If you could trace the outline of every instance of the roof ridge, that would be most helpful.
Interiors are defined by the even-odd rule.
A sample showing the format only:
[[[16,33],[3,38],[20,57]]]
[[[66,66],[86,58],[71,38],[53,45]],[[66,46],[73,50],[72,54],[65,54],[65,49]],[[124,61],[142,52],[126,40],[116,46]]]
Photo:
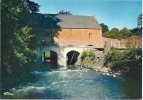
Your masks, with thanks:
[[[87,15],[80,15],[76,14],[78,15],[70,14],[72,15],[68,14],[59,14],[47,13],[33,13],[35,14],[39,14],[46,15],[44,14],[55,15],[65,15],[74,16],[78,16],[83,17],[81,16],[86,17],[95,17],[95,15],[91,16]],[[31,14],[33,14],[32,12]]]

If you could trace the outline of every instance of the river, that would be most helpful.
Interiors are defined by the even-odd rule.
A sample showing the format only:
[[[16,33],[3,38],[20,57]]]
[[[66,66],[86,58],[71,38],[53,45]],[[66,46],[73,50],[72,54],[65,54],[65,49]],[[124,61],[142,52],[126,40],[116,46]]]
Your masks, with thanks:
[[[131,78],[127,77],[114,77],[102,75],[102,73],[101,72],[97,72],[89,69],[81,69],[78,67],[73,67],[69,68],[64,68],[54,69],[42,71],[34,71],[27,73],[23,73],[22,75],[18,76],[20,80],[17,84],[9,84],[9,86],[5,86],[6,89],[3,90],[1,96],[4,99],[108,99],[141,99],[142,93],[142,86],[141,82]],[[8,92],[12,94],[10,95],[4,95],[4,92]]]

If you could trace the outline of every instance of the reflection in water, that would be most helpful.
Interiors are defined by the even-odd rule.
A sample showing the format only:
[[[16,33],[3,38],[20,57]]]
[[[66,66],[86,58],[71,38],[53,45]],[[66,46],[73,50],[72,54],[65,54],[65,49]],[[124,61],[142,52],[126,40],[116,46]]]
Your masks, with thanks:
[[[96,72],[88,69],[81,69],[71,67],[73,68],[71,69],[66,69],[62,68],[54,70],[41,72],[37,71],[34,71],[25,76],[25,75],[19,77],[23,77],[23,79],[20,83],[15,86],[11,87],[8,91],[9,92],[15,94],[13,95],[2,95],[2,98],[25,99],[23,98],[32,99],[76,99],[120,99],[141,98],[141,82],[135,81],[137,80],[130,79],[126,77],[123,78],[119,77],[114,78],[109,76],[103,76],[100,72]],[[4,92],[2,93],[7,92],[7,91],[2,91]]]
[[[122,90],[124,94],[130,97],[131,98],[135,99],[140,97],[141,99],[142,95],[142,82],[138,82],[136,79],[128,78],[130,77],[126,77],[123,79],[122,80],[121,86],[122,84],[125,88]]]

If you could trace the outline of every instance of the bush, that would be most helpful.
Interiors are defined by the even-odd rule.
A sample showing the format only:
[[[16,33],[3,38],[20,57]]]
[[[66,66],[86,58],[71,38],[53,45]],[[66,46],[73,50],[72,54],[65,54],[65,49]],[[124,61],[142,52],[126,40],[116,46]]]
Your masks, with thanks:
[[[92,50],[87,50],[82,52],[81,57],[82,62],[84,58],[85,59],[87,57],[88,57],[92,60],[95,59],[96,55],[95,57],[95,53],[94,50],[90,49]]]
[[[121,50],[123,51],[113,48],[115,47],[110,48],[112,49],[110,50],[105,58],[105,66],[109,67],[113,70],[115,71],[119,71],[119,70],[123,72],[129,72],[133,71],[137,73],[141,73],[142,63],[142,53],[141,49],[136,47],[137,46],[127,46],[129,47],[125,50]]]
[[[88,56],[88,51],[83,51],[81,57],[82,62],[84,58]]]
[[[90,59],[91,57],[91,60],[94,60],[95,58],[95,54],[94,49],[93,51],[92,49],[88,51],[88,55]]]

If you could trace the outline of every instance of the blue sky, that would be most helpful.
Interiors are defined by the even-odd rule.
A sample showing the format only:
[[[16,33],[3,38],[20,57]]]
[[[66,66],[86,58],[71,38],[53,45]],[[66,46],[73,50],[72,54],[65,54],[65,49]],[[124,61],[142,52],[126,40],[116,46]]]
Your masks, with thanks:
[[[99,24],[102,23],[106,24],[111,31],[112,28],[116,28],[121,29],[124,27],[128,28],[129,29],[136,28],[137,26],[137,19],[140,14],[141,14],[142,10],[142,0],[32,0],[30,1],[34,1],[37,3],[41,6],[40,9],[39,13],[48,13],[55,14],[62,10],[66,11],[70,11],[73,15],[80,15],[91,16],[95,16]]]

